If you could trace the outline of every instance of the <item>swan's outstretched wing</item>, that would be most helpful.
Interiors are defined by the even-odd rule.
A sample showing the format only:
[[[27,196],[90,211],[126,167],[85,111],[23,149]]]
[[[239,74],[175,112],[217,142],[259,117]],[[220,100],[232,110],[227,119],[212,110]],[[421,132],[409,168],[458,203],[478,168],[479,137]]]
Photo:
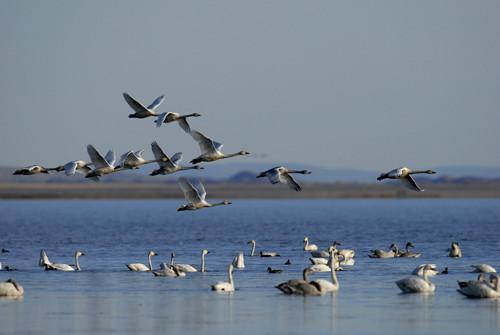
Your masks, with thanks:
[[[302,190],[301,186],[297,183],[293,177],[287,173],[282,173],[284,174],[280,174],[279,177],[281,182],[288,185],[288,186],[296,191],[300,191]]]
[[[178,165],[182,160],[183,155],[182,152],[178,152],[174,154],[171,158],[172,163],[176,165]]]
[[[125,100],[128,104],[136,113],[137,114],[143,116],[148,116],[151,114],[150,113],[147,108],[134,98],[129,95],[130,94],[124,93],[123,92],[123,96]]]
[[[215,141],[212,141],[213,144],[216,150],[221,151],[221,150],[223,146],[223,144]]]
[[[156,123],[156,127],[160,127],[165,121],[168,115],[168,113],[166,112],[159,114],[154,122]]]
[[[152,151],[155,158],[160,166],[166,168],[170,167],[174,167],[174,164],[169,157],[169,156],[164,153],[156,141],[155,141],[151,143],[151,145]]]
[[[94,165],[96,169],[106,168],[111,167],[111,166],[94,147],[90,144],[87,147],[87,151],[91,160]]]
[[[200,148],[202,154],[207,153],[212,153],[216,151],[217,150],[214,144],[213,140],[205,136],[199,132],[193,129],[190,133],[193,138],[198,144]]]
[[[185,131],[183,132],[190,133],[191,131],[191,129],[186,119],[187,118],[181,118],[177,120],[180,127]]]
[[[196,188],[199,198],[203,201],[205,200],[206,196],[206,191],[203,185],[199,180],[195,180],[194,183],[194,187]]]
[[[123,162],[130,165],[131,165],[142,162],[139,156],[137,156],[135,152],[130,151],[126,156]]]
[[[407,175],[406,177],[401,179],[404,183],[407,188],[417,191],[421,192],[424,191],[424,190],[420,188],[413,178],[412,179],[411,175]]]
[[[191,184],[187,178],[183,177],[179,178],[178,183],[184,194],[186,200],[191,203],[198,203],[202,201],[202,200],[199,195],[198,190]]]
[[[164,95],[161,95],[152,102],[147,108],[147,109],[154,110],[165,100]]]
[[[280,178],[280,174],[277,168],[274,168],[267,171],[266,170],[266,175],[271,183],[274,184],[276,184],[281,182]]]
[[[141,158],[143,157],[144,149],[140,149],[142,150],[135,151],[134,153],[136,157]]]
[[[106,154],[105,159],[108,163],[109,165],[114,166],[114,165],[116,161],[116,155],[114,151],[113,150],[109,150]]]
[[[64,165],[64,171],[66,175],[67,176],[71,176],[75,174],[77,169],[78,165],[76,161],[71,161]]]

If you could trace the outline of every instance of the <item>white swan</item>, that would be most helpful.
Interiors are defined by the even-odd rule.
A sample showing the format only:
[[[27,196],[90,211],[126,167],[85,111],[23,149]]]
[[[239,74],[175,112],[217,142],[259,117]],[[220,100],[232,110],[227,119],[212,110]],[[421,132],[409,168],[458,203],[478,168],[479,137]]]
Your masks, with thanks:
[[[201,253],[201,272],[205,272],[205,255],[209,254],[209,251],[207,249],[203,249]]]
[[[433,293],[436,288],[434,284],[429,280],[428,275],[428,271],[432,270],[431,265],[427,264],[423,269],[423,277],[414,276],[403,279],[396,281],[396,284],[400,289],[403,293]]]
[[[50,170],[55,170],[53,169],[46,168],[40,165],[30,165],[32,166],[25,167],[14,171],[12,175],[32,175],[41,173],[48,174]]]
[[[261,256],[259,257],[280,257],[280,255],[276,252],[272,252],[260,251],[259,255]]]
[[[235,267],[239,269],[245,269],[244,256],[243,252],[241,252],[236,256],[234,258],[232,264]]]
[[[151,250],[151,251],[148,252],[148,266],[145,265],[141,263],[134,263],[128,264],[126,265],[130,271],[139,272],[143,272],[152,271],[153,266],[152,265],[152,258],[153,256],[157,256],[157,253]]]
[[[387,251],[386,251],[379,249],[374,250],[370,250],[371,253],[367,257],[374,258],[394,258],[399,253],[399,249],[396,244],[392,243],[389,248],[391,250]]]
[[[251,240],[247,242],[247,244],[251,244],[252,246],[251,252],[250,255],[251,257],[255,256],[256,242],[255,240]]]
[[[328,292],[335,292],[339,290],[340,286],[339,282],[337,278],[335,269],[336,265],[335,263],[338,262],[337,253],[333,250],[332,249],[330,256],[330,263],[331,281],[330,281],[323,279],[319,279],[312,281],[314,282],[320,287],[320,291],[323,293]]]
[[[200,148],[201,154],[197,157],[190,161],[193,165],[202,162],[210,162],[218,160],[223,159],[229,158],[241,155],[249,155],[250,153],[246,151],[242,150],[238,152],[231,154],[224,154],[221,150],[223,146],[222,144],[211,139],[205,136],[196,130],[192,130],[190,133],[193,138],[198,144]]]
[[[495,268],[490,265],[486,264],[479,264],[475,265],[470,265],[475,269],[471,272],[482,273],[495,273],[497,272]]]
[[[196,272],[198,271],[196,268],[189,264],[175,264],[174,261],[175,257],[175,253],[173,251],[171,254],[171,266],[176,268],[183,272]],[[203,258],[203,253],[202,255],[202,260]]]
[[[48,262],[44,262],[45,270],[53,270],[69,272],[70,271],[81,271],[81,269],[79,263],[79,257],[81,256],[85,256],[85,253],[84,253],[80,251],[76,251],[74,256],[75,258],[75,265],[73,266],[66,264]]]
[[[233,264],[229,264],[228,267],[228,282],[218,282],[215,284],[211,286],[212,291],[227,292],[234,292],[235,289],[233,279]]]
[[[305,236],[303,240],[304,245],[303,250],[306,251],[314,251],[318,250],[318,247],[314,244],[309,244],[309,240],[307,236]]]
[[[213,207],[223,205],[228,205],[232,203],[226,200],[219,203],[212,204],[208,203],[205,199],[206,193],[204,186],[198,180],[193,183],[186,178],[180,177],[178,183],[184,194],[184,198],[189,202],[177,209],[177,211],[196,210],[207,207]]]
[[[419,191],[425,191],[419,187],[415,181],[411,176],[413,174],[434,174],[437,172],[430,170],[412,170],[406,167],[402,167],[397,169],[392,170],[387,173],[382,174],[376,179],[380,181],[384,179],[396,179],[400,180],[404,183],[406,187],[412,190]]]
[[[449,257],[456,258],[461,258],[462,256],[462,252],[458,243],[458,242],[453,241],[451,244],[451,248],[449,253]]]
[[[302,174],[311,174],[311,172],[306,170],[290,170],[282,166],[279,166],[260,173],[256,178],[267,177],[271,183],[271,184],[275,184],[280,183],[287,185],[291,188],[296,191],[301,191],[302,189],[301,187],[291,175],[291,174],[295,173]]]
[[[183,132],[190,133],[191,129],[187,121],[188,116],[189,117],[198,117],[202,115],[198,113],[193,113],[184,115],[174,112],[166,112],[168,113],[163,113],[159,115],[157,119],[153,122],[155,122],[157,127],[159,127],[164,123],[178,122],[179,126],[185,131]]]
[[[159,270],[154,270],[150,271],[152,272],[154,276],[169,277],[185,277],[186,273],[182,271],[177,267],[175,266],[165,264],[167,263],[162,263]]]
[[[49,259],[45,251],[46,250],[41,249],[40,253],[39,266],[44,267],[47,265],[53,264],[52,263]]]
[[[152,151],[158,164],[161,167],[151,172],[150,176],[160,175],[158,174],[165,175],[170,174],[178,171],[194,169],[203,169],[203,167],[196,165],[189,167],[185,167],[180,165],[182,158],[182,153],[178,152],[171,157],[171,158],[165,154],[156,141],[151,144]]]
[[[87,174],[85,178],[91,178],[104,176],[104,175],[119,171],[122,168],[114,166],[115,160],[115,156],[114,151],[110,151],[106,157],[103,157],[90,143],[87,147],[87,151],[94,167],[94,169]]]
[[[343,261],[346,261],[355,257],[355,250],[351,249],[337,249],[338,254],[343,257]],[[332,245],[334,248],[338,248],[336,247],[342,244],[338,241],[334,241]]]
[[[9,279],[4,282],[0,283],[0,297],[13,297],[11,298],[23,296],[24,292],[24,291],[23,287],[15,280],[13,279]]]
[[[483,280],[472,281],[468,281],[466,286],[457,289],[458,292],[470,298],[500,298],[500,290],[499,279],[497,274],[492,274],[489,281]]]
[[[147,160],[142,157],[144,150],[141,150],[137,151],[129,151],[122,155],[120,161],[118,165],[118,167],[125,169],[137,169],[144,165],[157,162],[155,161],[157,160]]]
[[[405,251],[403,252],[399,252],[399,255],[398,253],[397,257],[408,258],[419,258],[421,255],[421,253],[418,253],[410,251],[409,248],[414,248],[414,245],[411,243],[413,242],[407,242],[405,247]]]
[[[427,271],[427,276],[435,276],[438,274],[438,270],[436,264],[422,264],[418,266],[412,271],[412,274],[418,276],[423,277],[423,272],[425,267],[428,266],[431,268],[428,270]]]

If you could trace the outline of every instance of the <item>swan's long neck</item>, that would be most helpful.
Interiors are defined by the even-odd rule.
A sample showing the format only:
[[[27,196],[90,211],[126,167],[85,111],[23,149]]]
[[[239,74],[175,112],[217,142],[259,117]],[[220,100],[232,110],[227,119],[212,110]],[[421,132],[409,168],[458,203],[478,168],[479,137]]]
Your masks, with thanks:
[[[218,206],[225,205],[227,204],[225,202],[221,202],[219,203],[215,203],[210,205],[210,207]]]
[[[151,272],[153,267],[152,264],[152,258],[151,254],[148,254],[148,259],[149,269]]]
[[[336,264],[337,260],[335,254],[334,254],[329,257],[331,257],[330,261],[331,273],[331,280],[333,284],[337,287],[339,286],[339,283],[336,274]]]
[[[428,170],[412,170],[408,172],[408,175],[415,174],[429,174]]]
[[[202,251],[201,260],[201,272],[205,272],[205,255]]]
[[[192,114],[188,114],[179,116],[179,118],[184,118],[184,119],[188,117],[194,117],[199,115],[195,113],[190,113]]]
[[[303,280],[307,282],[308,282],[308,274],[307,270],[304,270],[303,273]]]
[[[288,173],[295,173],[304,174],[308,174],[308,171],[306,170],[288,170],[287,174]]]
[[[171,255],[170,266],[173,266],[174,264],[174,257],[175,257],[173,253]]]
[[[428,271],[430,270],[424,269],[423,272],[423,278],[426,282],[430,284],[431,283],[428,277]]]
[[[197,169],[201,168],[197,165],[193,165],[195,166],[184,166],[180,167],[180,170],[187,170],[193,169]]]
[[[78,253],[75,253],[75,260],[76,270],[79,271],[81,270],[79,263],[79,257]]]
[[[306,249],[307,248],[309,244],[308,239],[305,239],[304,242],[304,249]]]
[[[231,286],[234,286],[233,277],[233,275],[231,269],[228,269],[228,281]]]
[[[252,247],[251,256],[253,257],[255,253],[256,245],[256,243],[252,242]]]
[[[239,152],[235,153],[229,154],[225,154],[222,158],[229,158],[241,155],[243,155]]]

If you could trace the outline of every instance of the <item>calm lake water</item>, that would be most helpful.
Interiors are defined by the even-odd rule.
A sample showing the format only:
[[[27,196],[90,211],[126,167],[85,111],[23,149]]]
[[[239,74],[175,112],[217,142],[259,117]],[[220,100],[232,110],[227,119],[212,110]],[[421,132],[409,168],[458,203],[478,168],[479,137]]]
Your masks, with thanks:
[[[17,272],[0,272],[0,282],[12,276],[25,287],[25,297],[19,300],[0,299],[0,333],[11,334],[98,334],[174,333],[197,334],[319,334],[332,333],[359,334],[491,334],[500,332],[500,300],[470,300],[458,294],[456,280],[472,279],[470,264],[487,263],[500,269],[500,200],[292,200],[234,201],[233,205],[194,212],[175,212],[183,200],[90,201],[78,200],[37,201],[0,201],[0,248],[10,249],[10,254],[0,254],[0,262],[17,267]],[[279,283],[300,276],[310,254],[302,250],[302,239],[306,234],[312,242],[325,249],[334,239],[342,242],[342,247],[357,250],[356,265],[338,273],[341,287],[339,293],[315,297],[286,296],[273,287]],[[164,278],[128,271],[124,264],[136,262],[147,263],[146,252],[151,249],[160,254],[152,260],[156,268],[175,250],[177,262],[199,265],[202,248],[211,250],[206,259],[207,273],[190,273],[184,278]],[[409,275],[416,265],[427,262],[436,263],[440,268],[449,267],[450,274],[433,277],[438,292],[430,296],[400,294],[394,281]],[[282,257],[271,258],[245,257],[246,269],[234,271],[236,290],[232,295],[210,292],[210,285],[219,280],[227,281],[226,266],[239,251],[249,254],[250,248],[246,243],[251,239],[257,239],[257,250],[278,251]],[[409,239],[423,255],[420,259],[368,259],[368,250],[375,248],[387,249],[391,241],[403,245]],[[83,271],[71,273],[44,271],[38,266],[39,250],[44,248],[52,261],[73,264],[73,254],[78,248],[87,254],[79,260]],[[461,259],[449,259],[446,252],[452,240],[459,241],[465,256]],[[284,269],[282,274],[267,274],[267,266]],[[322,273],[311,278],[328,278],[330,274]],[[293,265],[283,265],[288,258]]]

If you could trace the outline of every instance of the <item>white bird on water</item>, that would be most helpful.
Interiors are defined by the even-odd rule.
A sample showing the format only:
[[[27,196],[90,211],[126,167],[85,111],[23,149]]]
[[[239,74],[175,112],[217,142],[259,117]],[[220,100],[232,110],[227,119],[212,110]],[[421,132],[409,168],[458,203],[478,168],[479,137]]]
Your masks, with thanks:
[[[463,282],[459,282],[460,288],[456,290],[469,298],[500,298],[500,284],[499,279],[497,273],[490,275],[490,279],[488,281],[482,278],[475,281],[469,281],[464,284]]]
[[[429,280],[428,276],[428,272],[433,270],[433,268],[430,264],[426,264],[423,269],[423,277],[417,276],[413,276],[396,281],[396,284],[400,289],[403,293],[434,293],[436,286]]]
[[[145,272],[152,271],[153,266],[152,265],[152,258],[153,256],[157,256],[157,253],[151,250],[151,251],[148,252],[148,266],[145,265],[141,263],[134,263],[128,264],[126,265],[130,271],[139,272]]]
[[[238,255],[234,257],[232,264],[234,267],[240,269],[244,269],[245,267],[244,256],[243,252],[239,252],[239,254]]]
[[[267,177],[269,181],[273,184],[281,183],[287,185],[292,189],[296,191],[301,191],[302,189],[300,185],[297,182],[292,176],[293,173],[300,174],[311,174],[311,172],[307,170],[290,170],[282,166],[278,166],[270,169],[266,171],[260,173],[256,178]]]
[[[303,248],[304,251],[317,251],[318,249],[318,247],[314,244],[309,244],[309,240],[307,236],[305,236],[303,240],[304,245]]]
[[[71,265],[59,263],[53,263],[49,261],[48,262],[48,257],[46,258],[47,262],[44,263],[45,269],[46,270],[52,270],[68,272],[75,271],[81,271],[80,265],[79,262],[79,257],[81,256],[85,256],[85,253],[81,251],[76,251],[74,256],[75,260],[75,265]],[[46,253],[44,258],[42,254],[41,255],[45,262]]]
[[[234,270],[233,264],[229,264],[228,267],[228,282],[218,282],[210,287],[213,291],[224,292],[234,292],[235,288],[234,286],[233,275],[233,268]]]
[[[158,174],[165,175],[170,174],[178,171],[194,169],[203,169],[203,167],[196,165],[188,167],[183,166],[179,165],[182,160],[182,152],[177,152],[171,157],[165,154],[161,148],[156,141],[151,144],[152,151],[158,164],[161,167],[151,172],[150,176],[160,175]]]
[[[190,161],[193,165],[202,162],[210,162],[218,160],[223,159],[229,158],[241,155],[249,155],[250,153],[244,150],[231,154],[225,154],[221,151],[223,146],[224,145],[211,139],[196,130],[192,130],[190,133],[193,138],[198,144],[200,148],[201,154],[197,157]]]
[[[24,291],[23,287],[15,280],[13,279],[9,279],[4,282],[0,283],[0,297],[7,297],[14,298],[23,296],[24,292]]]
[[[382,174],[376,179],[380,181],[384,179],[396,179],[400,180],[404,183],[406,187],[412,190],[419,191],[425,191],[421,188],[420,188],[411,175],[416,174],[434,174],[437,172],[430,170],[412,170],[406,167],[401,167]]]
[[[219,206],[224,205],[228,205],[232,203],[226,200],[219,203],[211,204],[205,200],[206,196],[206,191],[203,185],[200,181],[191,182],[186,178],[180,177],[178,183],[184,194],[185,199],[188,203],[180,207],[177,211],[197,210],[202,208]]]

